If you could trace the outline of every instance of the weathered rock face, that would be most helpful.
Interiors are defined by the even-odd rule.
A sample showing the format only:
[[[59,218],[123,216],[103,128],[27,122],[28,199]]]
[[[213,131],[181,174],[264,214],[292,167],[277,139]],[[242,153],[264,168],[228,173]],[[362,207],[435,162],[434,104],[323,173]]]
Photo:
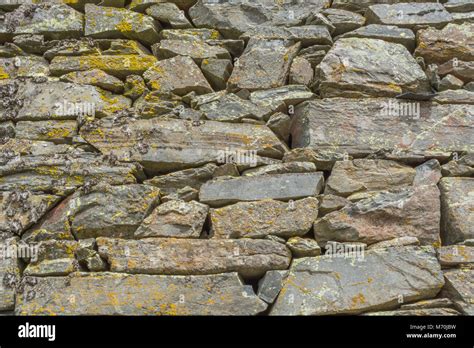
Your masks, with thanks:
[[[400,45],[374,39],[344,38],[338,40],[322,61],[319,67],[320,89],[322,97],[339,97],[382,96],[392,97],[407,92],[421,93],[429,91],[429,84],[425,74],[406,48]]]
[[[24,280],[25,284],[24,291],[18,295],[18,305],[16,311],[17,315],[49,315],[53,313],[59,315],[202,315],[254,315],[265,310],[267,305],[256,296],[251,288],[244,286],[236,273],[200,276],[175,276],[129,275],[104,272],[106,273],[76,273],[68,277],[51,277],[41,278],[29,277]],[[32,291],[36,295],[32,298],[26,295]],[[184,296],[185,302],[180,304],[180,295]],[[176,288],[172,293],[168,291],[169,287]],[[90,295],[84,296],[85,292]]]
[[[474,28],[474,24],[469,23],[463,24],[449,24],[441,30],[430,28],[422,30],[418,33],[417,42],[418,45],[414,55],[423,57],[426,63],[430,64],[433,63],[442,64],[454,58],[463,61],[470,61],[474,60],[473,36]]]
[[[212,240],[163,238],[150,238],[137,241],[119,239],[97,238],[99,254],[108,261],[112,272],[183,275],[200,274],[211,274],[231,272],[237,272],[245,277],[260,277],[268,270],[281,270],[289,267],[291,252],[281,243],[265,240]],[[147,258],[143,258],[143,254],[147,254]]]
[[[412,184],[415,176],[415,171],[409,166],[398,164],[397,162],[384,160],[374,160],[356,159],[352,161],[337,161],[326,184],[325,194],[334,194],[346,197],[356,193],[384,190],[401,186],[408,186]]]
[[[443,276],[432,248],[404,247],[370,251],[366,253],[362,262],[355,259],[324,256],[294,260],[279,296],[271,310],[270,315],[318,315],[341,314],[355,314],[363,312],[387,309],[393,309],[399,306],[399,298],[403,301],[411,301],[430,298],[434,297],[444,284]]]
[[[342,99],[325,99],[318,101],[305,102],[295,107],[292,129],[293,148],[309,147],[321,150],[329,150],[354,156],[361,157],[379,151],[384,151],[388,158],[403,160],[419,161],[427,157],[449,158],[452,152],[472,151],[474,144],[472,140],[474,136],[472,107],[468,105],[440,105],[423,102],[412,102],[389,99],[364,99],[358,100]]]
[[[343,242],[361,242],[370,244],[398,237],[409,236],[417,237],[423,245],[430,244],[439,245],[439,232],[440,215],[439,192],[438,187],[434,186],[422,186],[418,188],[406,188],[390,191],[382,192],[371,197],[346,206],[340,210],[328,214],[315,222],[314,229],[315,238],[322,247],[328,241],[333,240]]]
[[[208,212],[208,206],[194,201],[186,202],[178,200],[172,200],[157,207],[143,222],[139,227],[134,234],[135,238],[160,237],[187,238],[199,238]]]
[[[453,19],[450,14],[441,3],[432,3],[426,2],[428,3],[409,3],[371,5],[366,13],[368,23],[373,23],[390,25],[394,25],[405,28],[415,29],[428,26],[436,28],[441,28]]]
[[[318,202],[316,198],[310,197],[288,203],[272,200],[264,200],[252,202],[242,202],[222,208],[215,209],[211,209],[210,214],[213,236],[215,238],[261,238],[267,235],[274,235],[283,237],[300,236],[305,235],[311,228],[314,221],[316,220],[318,212]]]
[[[104,154],[115,157],[121,161],[138,161],[150,172],[164,172],[198,166],[210,162],[216,162],[219,155],[227,149],[234,148],[243,151],[247,150],[254,151],[259,155],[275,158],[281,158],[286,147],[266,126],[247,124],[233,124],[208,121],[195,127],[192,122],[179,120],[144,119],[134,120],[125,120],[121,126],[117,128],[112,117],[94,122],[87,130],[83,127],[80,132],[83,138],[98,149]]]
[[[279,87],[284,85],[287,81],[292,60],[296,55],[301,44],[286,40],[251,40],[248,44],[245,51],[239,59],[234,65],[234,69],[231,76],[228,81],[228,89],[233,90],[246,89],[251,91]]]
[[[472,239],[474,235],[474,217],[471,210],[474,209],[474,178],[454,178],[444,178],[440,180],[441,202],[442,226],[442,236],[444,244],[454,244],[468,239]]]
[[[50,40],[56,40],[74,38],[79,37],[83,35],[83,14],[64,4],[45,4],[35,5],[27,4],[19,7],[14,11],[6,14],[4,21],[0,22],[0,42],[10,41],[15,35],[30,34],[40,34]]]
[[[283,314],[444,315],[474,314],[472,297],[474,141],[474,5],[469,0],[0,0],[0,314],[45,315],[230,315]]]
[[[217,179],[206,183],[201,187],[199,196],[200,201],[214,207],[234,203],[240,201],[252,201],[266,199],[274,199],[286,201],[293,199],[297,199],[309,196],[314,196],[320,193],[324,180],[323,176],[321,172],[313,173],[277,174],[260,176],[223,179]]]

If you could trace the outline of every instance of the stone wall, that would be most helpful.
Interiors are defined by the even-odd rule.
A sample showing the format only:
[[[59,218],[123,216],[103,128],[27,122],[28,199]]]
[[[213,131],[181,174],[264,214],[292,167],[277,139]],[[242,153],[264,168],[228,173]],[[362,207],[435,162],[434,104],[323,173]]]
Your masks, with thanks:
[[[425,1],[349,0],[0,0],[0,314],[24,315],[474,315],[474,3],[470,0]]]

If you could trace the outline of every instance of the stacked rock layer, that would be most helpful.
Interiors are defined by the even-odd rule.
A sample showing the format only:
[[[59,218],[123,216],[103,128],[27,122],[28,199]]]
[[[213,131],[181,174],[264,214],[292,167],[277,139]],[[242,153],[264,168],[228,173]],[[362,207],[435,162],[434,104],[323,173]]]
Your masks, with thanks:
[[[28,315],[474,315],[474,3],[470,0],[421,1],[353,0],[106,0],[22,1],[0,0],[0,314]]]

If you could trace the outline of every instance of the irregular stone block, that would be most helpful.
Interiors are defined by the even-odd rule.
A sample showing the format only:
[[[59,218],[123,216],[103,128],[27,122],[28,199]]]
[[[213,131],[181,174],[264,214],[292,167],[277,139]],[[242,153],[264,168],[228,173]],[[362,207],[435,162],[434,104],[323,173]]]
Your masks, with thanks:
[[[378,39],[394,43],[403,44],[411,53],[415,48],[415,35],[412,30],[395,26],[389,25],[371,24],[346,33],[338,37],[341,38],[361,38]]]
[[[14,310],[16,297],[16,287],[19,283],[21,278],[20,271],[20,263],[18,255],[14,251],[17,246],[17,238],[10,238],[1,242],[0,246],[2,249],[2,257],[0,257],[0,311],[5,311]],[[13,253],[8,254],[10,249]],[[7,251],[6,255],[3,253]]]
[[[437,185],[442,176],[440,163],[435,159],[431,159],[415,168],[416,172],[413,182],[413,186],[430,185]]]
[[[250,101],[254,103],[263,107],[269,107],[275,110],[274,106],[278,106],[282,104],[288,106],[292,105],[296,105],[304,101],[314,98],[315,96],[308,87],[301,85],[288,85],[281,87],[252,92],[249,97]]]
[[[305,102],[295,107],[292,129],[292,148],[307,147],[321,151],[329,150],[358,157],[363,157],[378,151],[383,151],[389,159],[422,162],[428,157],[435,157],[439,159],[446,159],[450,157],[452,152],[474,151],[474,145],[474,114],[470,105],[441,105],[424,102],[418,103],[403,102],[389,99],[365,99],[355,100],[350,99],[324,99],[320,101]],[[317,168],[323,168],[317,164]]]
[[[132,74],[142,75],[147,69],[157,61],[155,57],[151,55],[109,55],[111,56],[103,55],[99,56],[85,56],[69,57],[59,56],[52,59],[50,66],[50,71],[52,75],[59,76],[72,72],[79,71],[85,71],[93,69],[99,69],[109,74],[119,78],[124,78],[129,75]]]
[[[357,261],[351,258],[344,258],[329,256],[297,259],[293,260],[288,276],[284,282],[283,288],[270,312],[271,315],[313,315],[354,314],[371,311],[396,309],[399,305],[399,298],[406,302],[431,298],[435,296],[444,284],[443,276],[432,247],[402,247],[387,249],[375,250],[366,252],[363,261]]]
[[[22,139],[38,140],[43,141],[51,141],[55,143],[71,143],[74,136],[76,136],[78,126],[76,120],[56,120],[52,121],[21,121],[17,122],[15,130],[16,132],[16,137]]]
[[[237,149],[241,151],[255,151],[257,155],[280,159],[287,147],[265,126],[246,124],[238,124],[209,121],[194,127],[190,121],[167,119],[155,119],[125,120],[122,127],[116,127],[112,118],[105,118],[94,122],[91,128],[82,127],[80,133],[84,139],[104,154],[111,155],[122,161],[139,161],[149,173],[164,173],[177,170],[201,166],[210,162],[216,162],[226,149]]]
[[[31,56],[17,56],[10,58],[0,58],[0,80],[5,79],[12,79],[22,77],[43,77],[49,75],[49,70],[48,63],[45,59],[41,57]]]
[[[145,10],[146,14],[150,16],[163,23],[167,24],[173,28],[182,29],[189,28],[193,28],[193,25],[189,21],[186,16],[184,11],[180,10],[176,4],[172,3],[157,3],[159,4],[153,5]]]
[[[205,203],[213,207],[234,203],[241,201],[252,201],[266,199],[273,199],[286,201],[292,199],[298,199],[319,194],[322,188],[324,180],[322,172],[316,172],[312,173],[276,174],[268,175],[244,177],[228,179],[216,179],[208,182],[201,186],[199,197],[201,202]]]
[[[330,9],[325,9],[321,12],[331,23],[335,28],[332,34],[333,36],[337,36],[357,29],[364,25],[366,19],[362,15],[352,12],[340,9],[328,8]]]
[[[313,80],[314,75],[314,71],[310,62],[306,58],[298,56],[293,61],[290,69],[289,78],[289,84],[298,84],[302,85],[309,86]]]
[[[405,92],[421,93],[431,91],[427,77],[416,61],[404,46],[376,39],[350,38],[344,38],[336,41],[334,45],[321,62],[316,74],[320,79],[320,92],[323,97],[365,97],[369,96],[384,97],[394,97]]]
[[[316,166],[311,162],[289,162],[285,163],[273,164],[245,170],[242,174],[242,176],[253,176],[271,174],[301,173],[316,172]]]
[[[395,247],[411,245],[416,245],[416,246],[420,245],[420,241],[417,237],[405,236],[403,237],[399,237],[392,239],[375,243],[370,245],[368,248],[370,251],[371,249],[384,248]]]
[[[28,4],[22,5],[13,11],[5,14],[5,20],[0,22],[0,42],[11,41],[14,36],[25,34],[37,34],[44,35],[45,39],[50,40],[56,40],[76,38],[83,35],[83,14],[64,4],[54,4],[48,3],[38,5]]]
[[[211,85],[213,89],[217,91],[226,89],[226,84],[232,72],[233,66],[230,60],[226,59],[206,59],[202,61],[202,62],[200,67],[204,75]]]
[[[437,250],[438,254],[438,258],[441,266],[445,266],[450,267],[463,265],[474,264],[474,247],[462,245],[452,245],[450,246],[442,246]]]
[[[474,176],[474,153],[467,153],[467,154],[459,158],[452,160],[441,167],[443,176],[454,177]]]
[[[162,237],[185,238],[199,238],[201,234],[207,215],[209,207],[205,205],[195,201],[186,202],[178,200],[171,200],[156,207],[151,214],[145,218],[134,234],[134,238]]]
[[[461,314],[459,312],[451,308],[429,308],[427,309],[418,309],[386,311],[378,312],[371,312],[364,315],[371,316],[429,316],[457,316]]]
[[[469,0],[448,0],[447,2],[443,4],[446,9],[450,12],[467,12],[474,11],[474,3],[473,3]]]
[[[171,40],[161,40],[159,43],[152,45],[153,54],[161,60],[175,57],[176,56],[187,56],[192,58],[198,65],[205,59],[232,59],[228,51],[218,46],[212,46],[202,41],[195,40],[193,41]]]
[[[456,58],[455,58],[439,66],[438,70],[439,76],[445,76],[449,74],[454,76],[467,83],[474,81],[474,62],[470,62],[462,61]]]
[[[255,295],[251,288],[245,287],[236,273],[200,276],[171,276],[131,275],[106,272],[102,273],[75,273],[67,277],[48,277],[42,278],[28,277],[25,281],[24,291],[19,294],[18,304],[16,308],[16,315],[49,315],[53,313],[59,315],[255,315],[265,310],[267,305]],[[90,295],[84,297],[85,292]],[[35,296],[26,296],[33,293]],[[170,292],[170,287],[175,290]]]
[[[213,274],[227,272],[237,272],[243,276],[250,278],[259,277],[269,270],[283,270],[289,266],[291,254],[285,246],[276,242],[265,240],[231,240],[160,238],[150,238],[139,240],[130,240],[103,238],[97,238],[99,254],[107,260],[112,272],[182,275],[192,275]],[[144,253],[147,257],[143,258]]]
[[[280,291],[283,285],[283,281],[286,277],[289,271],[276,271],[272,270],[267,272],[263,278],[258,282],[258,290],[257,295],[263,300],[268,303],[273,303]]]
[[[321,195],[318,197],[319,203],[319,215],[322,216],[334,211],[338,210],[351,203],[350,201],[345,198],[338,196],[330,194],[323,194],[325,195]]]
[[[100,182],[109,183],[112,185],[129,184],[136,183],[136,179],[135,175],[140,176],[139,171],[135,165],[131,164],[118,163],[113,165],[106,162],[102,156],[91,153],[74,153],[70,154],[43,154],[23,156],[19,160],[11,159],[4,163],[0,167],[0,191],[11,191],[20,188],[24,190],[51,192],[60,195],[64,195],[82,185],[93,182]]]
[[[65,240],[60,241],[54,240],[40,242],[38,245],[38,254],[36,260],[32,260],[25,269],[23,273],[24,276],[63,276],[78,270],[79,266],[78,262],[75,258],[75,252],[79,246],[77,242]]]
[[[342,242],[360,242],[371,244],[399,237],[408,236],[418,237],[422,245],[439,245],[440,235],[440,210],[439,191],[436,185],[414,188],[408,187],[395,190],[382,192],[371,197],[351,204],[338,211],[332,212],[317,220],[314,225],[314,232],[315,238],[323,247],[327,241],[334,240]]]
[[[474,216],[471,212],[474,207],[474,201],[472,197],[474,190],[474,178],[460,178],[451,177],[447,178],[442,178],[439,185],[441,193],[442,237],[444,244],[448,245],[457,243],[465,240],[474,238]]]
[[[457,269],[455,270],[448,270],[444,272],[444,277],[446,283],[442,293],[445,294],[455,303],[456,308],[466,315],[474,315],[474,269]]]
[[[180,189],[187,187],[195,189],[199,189],[203,183],[212,179],[217,166],[212,163],[210,163],[203,166],[203,167],[187,169],[170,173],[165,175],[157,176],[144,182],[146,184],[158,187],[165,196],[176,192]]]
[[[451,21],[452,21],[452,17],[442,4],[433,2],[433,3],[425,2],[427,3],[408,3],[386,4],[371,5],[366,13],[367,22],[370,24],[375,24],[395,25],[401,27],[408,28],[416,30],[428,26],[436,28],[441,28]]]
[[[79,84],[85,84],[95,86],[110,91],[114,93],[122,93],[124,89],[124,85],[121,80],[113,76],[109,75],[101,70],[97,69],[91,69],[93,70],[73,72],[64,75],[60,77],[60,80],[64,82],[69,82]]]
[[[91,4],[86,4],[85,9],[85,35],[94,38],[107,38],[111,39],[124,38],[141,41],[145,44],[150,45],[159,41],[158,32],[160,28],[159,23],[151,17],[132,11],[126,9],[110,7],[98,6]]]
[[[291,251],[294,258],[308,257],[319,256],[321,253],[321,249],[316,241],[312,239],[307,238],[295,237],[291,237],[286,244]]]
[[[424,300],[409,304],[405,304],[400,307],[401,310],[424,309],[441,308],[447,307],[452,307],[453,303],[450,299],[446,298],[435,298],[437,299]]]
[[[75,84],[56,81],[37,83],[28,80],[19,82],[15,80],[11,80],[7,85],[2,86],[8,93],[6,97],[20,101],[14,109],[6,105],[0,105],[0,119],[5,119],[12,118],[16,120],[28,120],[33,121],[53,119],[75,119],[79,117],[101,117],[112,114],[114,111],[125,109],[131,106],[131,101],[127,98],[120,95],[116,95],[93,86]]]
[[[318,214],[318,203],[316,198],[310,197],[287,203],[269,199],[260,201],[250,202],[241,202],[221,208],[210,210],[211,229],[213,233],[213,238],[221,239],[238,238],[260,238],[270,235],[274,235],[282,237],[302,236],[309,232]]]
[[[133,184],[129,185],[112,186],[108,185],[94,186],[87,194],[81,195],[75,195],[69,203],[69,208],[68,215],[72,232],[77,239],[93,238],[103,236],[122,238],[129,238],[133,237],[135,231],[142,222],[144,218],[150,214],[159,201],[159,189],[146,185]]]
[[[240,38],[249,41],[250,39],[269,40],[292,40],[296,42],[300,42],[302,47],[306,47],[318,44],[325,44],[332,45],[332,40],[331,35],[326,27],[321,25],[309,25],[294,27],[282,27],[261,25],[252,28],[240,36]]]
[[[285,40],[265,40],[251,39],[244,52],[234,64],[234,69],[231,76],[228,81],[228,89],[232,91],[235,90],[246,89],[250,91],[280,87],[286,84],[289,73],[291,63],[300,48],[300,44]]]
[[[409,186],[412,184],[415,176],[415,170],[408,166],[393,161],[385,160],[357,159],[350,161],[337,161],[335,164],[327,181],[324,193],[337,195],[347,197],[355,193],[359,193],[371,191],[380,191],[398,187]]]
[[[454,24],[450,23],[441,30],[430,28],[419,31],[417,38],[417,47],[415,51],[415,56],[423,57],[426,64],[433,64],[431,63],[441,64],[455,58],[461,61],[470,61],[474,60],[474,37],[473,33],[474,29],[474,23]]]
[[[159,61],[147,70],[143,75],[148,85],[151,89],[165,94],[170,93],[174,93],[180,95],[184,95],[193,92],[200,94],[210,93],[213,92],[212,88],[207,81],[199,68],[190,57],[181,56],[177,56],[169,59]]]
[[[0,192],[0,232],[5,232],[12,235],[14,234],[21,235],[24,231],[35,223],[59,201],[60,197],[54,195],[42,194],[37,194],[27,191],[12,191],[8,192]]]

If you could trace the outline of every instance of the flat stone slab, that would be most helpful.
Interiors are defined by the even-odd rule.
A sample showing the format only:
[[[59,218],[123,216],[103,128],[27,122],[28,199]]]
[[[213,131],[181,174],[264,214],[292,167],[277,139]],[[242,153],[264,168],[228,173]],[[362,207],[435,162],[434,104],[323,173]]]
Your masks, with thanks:
[[[9,257],[5,255],[0,258],[0,311],[9,311],[15,309],[15,301],[16,293],[15,286],[19,283],[21,275],[20,274],[20,260],[16,254]],[[4,250],[8,248],[13,248],[17,247],[18,240],[15,238],[11,238],[0,241],[0,247]]]
[[[453,267],[461,265],[465,265],[474,264],[474,247],[470,246],[460,245],[452,245],[448,246],[442,246],[437,250],[438,254],[438,258],[441,265],[448,267]]]
[[[428,156],[447,160],[453,152],[474,152],[474,114],[472,105],[440,105],[427,102],[414,103],[407,101],[380,98],[376,99],[361,99],[357,100],[337,98],[305,102],[295,107],[295,111],[291,133],[293,148],[309,147],[314,149],[332,151],[358,157],[362,157],[378,151],[384,151],[388,158],[401,160],[423,162]],[[419,107],[419,118],[415,111]]]
[[[210,162],[216,162],[226,149],[235,149],[241,151],[255,151],[256,155],[274,158],[281,158],[287,147],[273,134],[269,128],[263,125],[225,123],[214,121],[207,121],[195,127],[191,121],[153,118],[154,119],[125,120],[121,127],[116,126],[112,118],[105,118],[93,122],[90,128],[82,127],[80,133],[83,138],[104,154],[111,155],[122,161],[138,161],[144,166],[146,171],[152,173],[164,173],[172,171],[201,166]]]
[[[22,5],[13,11],[5,14],[5,20],[0,23],[0,42],[10,41],[11,42],[14,36],[25,34],[38,34],[43,35],[48,40],[56,40],[77,38],[83,35],[83,25],[84,15],[80,12],[75,10],[71,7],[64,4],[53,4],[49,3],[40,5],[28,4]]]
[[[446,284],[442,291],[455,303],[455,307],[461,311],[466,315],[474,316],[474,269],[454,269],[445,271],[444,274]]]
[[[278,297],[269,315],[317,315],[356,314],[369,311],[386,310],[395,309],[400,305],[399,301],[406,302],[432,298],[436,295],[444,284],[443,276],[432,247],[402,247],[367,251],[362,259],[347,257],[339,257],[331,255],[298,259],[293,260],[288,276]]]
[[[282,237],[302,236],[309,232],[318,214],[318,202],[316,198],[310,197],[288,203],[274,200],[266,200],[250,202],[241,202],[221,208],[210,210],[211,231],[213,232],[213,238],[223,239],[234,238],[260,238],[270,235],[276,235]]]
[[[310,196],[315,196],[320,193],[324,182],[324,178],[322,172],[308,173],[277,174],[249,177],[241,177],[229,179],[216,179],[208,182],[201,186],[199,195],[200,201],[214,207],[238,202],[239,201],[253,201],[265,199],[273,199],[285,201],[292,199],[298,199]]]
[[[47,277],[43,278],[29,277],[24,280],[25,287],[23,292],[19,293],[16,311],[17,315],[183,315],[255,315],[265,310],[267,305],[255,295],[251,287],[246,287],[236,273],[199,276],[177,276],[133,275],[103,272],[99,273],[75,273],[67,277]],[[169,292],[170,287],[175,290]]]
[[[315,222],[314,229],[315,238],[323,248],[327,241],[350,242],[359,242],[370,244],[405,236],[417,237],[423,245],[440,245],[440,208],[439,191],[436,185],[413,188],[408,187],[396,190],[382,192],[371,197],[346,206],[338,211],[331,212]]]
[[[348,197],[353,194],[365,192],[385,190],[392,188],[412,185],[415,175],[415,170],[411,167],[393,161],[385,160],[357,159],[350,161],[337,161],[334,165],[325,187],[324,194],[333,194],[345,197]]]
[[[415,29],[426,26],[441,28],[452,20],[451,14],[446,10],[442,4],[426,2],[427,3],[408,3],[386,4],[371,5],[366,13],[367,22],[370,24],[378,24],[395,25],[401,27]]]
[[[103,238],[96,238],[99,254],[109,262],[111,272],[177,275],[193,275],[212,274],[228,272],[237,272],[245,277],[257,278],[263,275],[267,270],[283,270],[288,268],[291,258],[291,252],[282,244],[274,241],[245,239],[235,240],[156,238],[150,238],[138,240],[130,240]],[[142,256],[146,254],[146,259]]]
[[[468,239],[474,238],[474,215],[471,213],[474,208],[474,178],[445,177],[441,179],[440,183],[441,199],[442,229],[442,238],[445,245],[458,243]]]
[[[376,39],[356,38],[343,38],[336,41],[334,45],[321,62],[316,73],[320,80],[320,92],[323,97],[350,97],[354,98],[371,96],[382,97],[394,97],[405,92],[424,93],[431,91],[427,76],[407,49],[402,45]]]

